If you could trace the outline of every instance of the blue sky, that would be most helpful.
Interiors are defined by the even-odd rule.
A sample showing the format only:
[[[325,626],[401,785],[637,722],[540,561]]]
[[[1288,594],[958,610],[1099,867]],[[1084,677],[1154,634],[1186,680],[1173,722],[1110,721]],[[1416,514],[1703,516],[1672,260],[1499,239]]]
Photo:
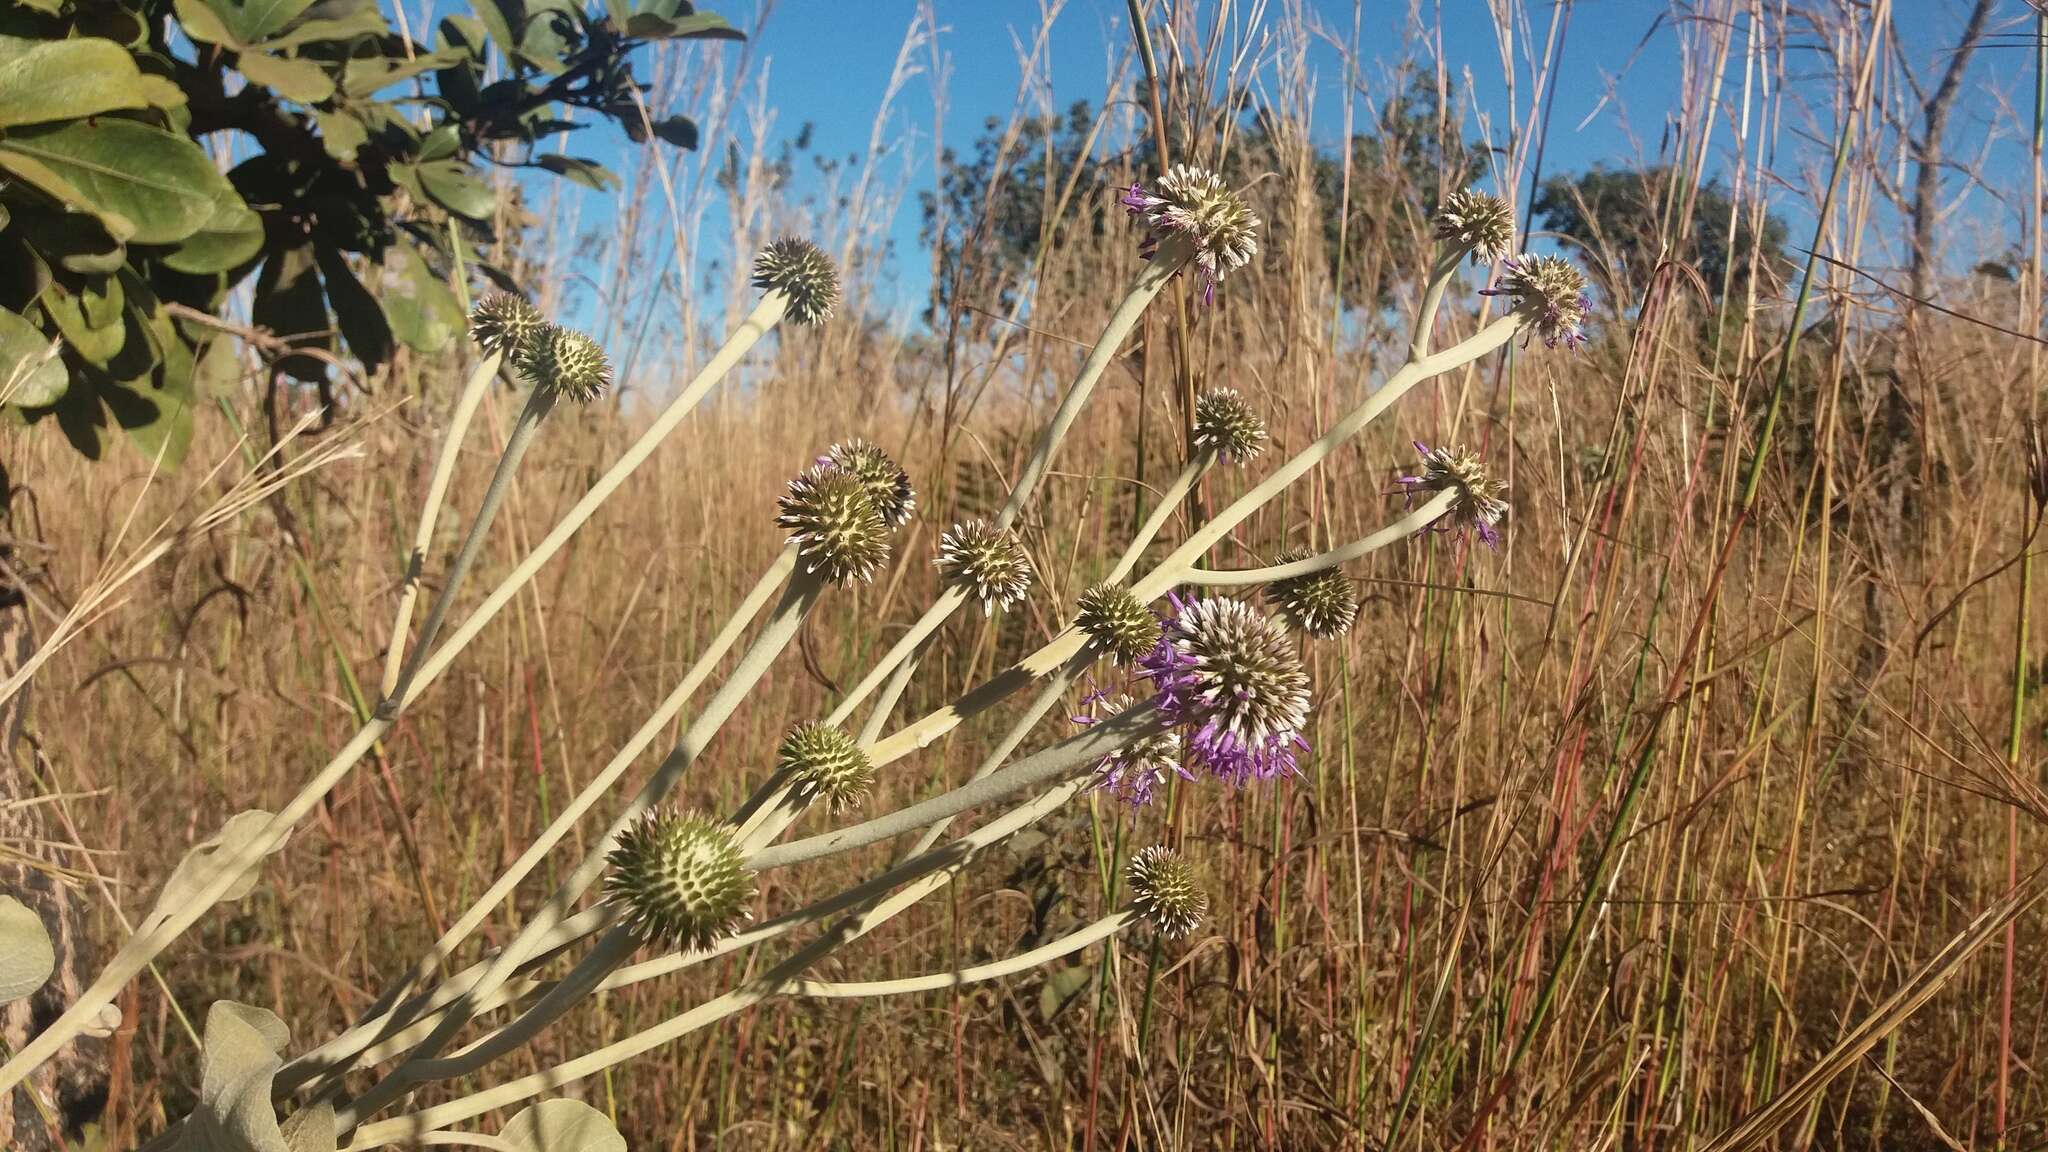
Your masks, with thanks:
[[[1624,165],[1658,157],[1669,120],[1679,109],[1678,23],[1667,0],[1573,0],[1544,162],[1545,172],[1578,171],[1596,163]],[[768,14],[751,50],[770,65],[767,98],[784,137],[810,123],[816,152],[840,157],[864,148],[896,54],[918,7],[916,0],[706,0],[705,6],[751,28],[766,4]],[[1952,177],[1945,188],[1975,232],[1955,239],[1981,250],[2016,236],[2023,198],[1997,202],[1994,191],[2025,188],[2025,117],[2032,95],[2032,52],[2015,41],[2032,28],[2024,0],[2004,0],[1993,23],[1994,43],[1976,55],[1950,131],[1950,155],[1980,162],[1993,177],[1991,191]],[[936,0],[940,49],[950,61],[944,143],[965,152],[988,116],[1006,117],[1015,101],[1020,75],[1018,48],[1039,26],[1039,5],[1021,0]],[[1494,143],[1503,143],[1513,117],[1501,79],[1500,49],[1483,0],[1363,0],[1362,37],[1370,98],[1384,95],[1387,66],[1411,50],[1401,39],[1414,10],[1428,28],[1442,27],[1443,55],[1453,70],[1470,72],[1473,98],[1492,118]],[[1829,61],[1809,43],[1793,43],[1786,57],[1795,84],[1772,169],[1784,184],[1772,194],[1799,241],[1813,224],[1805,197],[1834,129]],[[1126,0],[1067,0],[1050,39],[1051,104],[1060,109],[1077,99],[1102,102],[1108,59],[1128,41]],[[890,147],[907,149],[916,169],[911,192],[890,225],[897,252],[913,254],[895,268],[894,310],[907,316],[927,286],[914,192],[931,186],[932,77],[914,78],[898,98],[889,133]],[[1928,84],[1962,25],[1969,0],[1895,0],[1894,30],[1906,55]],[[1318,44],[1309,60],[1317,75],[1317,136],[1334,144],[1341,132],[1342,62],[1334,48]],[[1300,0],[1340,36],[1349,36],[1353,0]],[[1539,46],[1552,10],[1539,0],[1529,5]],[[1733,134],[1717,127],[1718,163],[1726,161]],[[1723,91],[1731,98],[1741,92],[1739,61]],[[1281,0],[1269,0],[1266,19],[1280,20]],[[1679,8],[1720,6],[1692,0]],[[1527,84],[1529,63],[1516,63]],[[707,138],[707,154],[723,144]],[[1237,13],[1254,6],[1234,0]]]

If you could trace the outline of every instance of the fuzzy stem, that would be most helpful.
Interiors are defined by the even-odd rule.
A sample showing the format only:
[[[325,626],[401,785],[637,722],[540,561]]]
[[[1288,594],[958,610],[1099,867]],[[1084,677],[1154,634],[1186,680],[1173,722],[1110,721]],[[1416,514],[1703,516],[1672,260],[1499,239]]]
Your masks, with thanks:
[[[395,615],[378,694],[379,699],[391,697],[397,686],[404,663],[410,628],[414,616],[424,564],[461,448],[474,414],[498,372],[503,357],[491,352],[473,370],[450,416],[415,533],[414,543],[406,565],[404,583]]]
[[[952,971],[880,981],[840,982],[799,980],[790,984],[789,996],[829,999],[848,999],[900,995],[954,988],[1020,973],[1081,950],[1110,936],[1140,918],[1128,907],[1039,947],[1004,959]]]
[[[396,716],[419,669],[419,664],[437,638],[460,587],[477,557],[520,463],[558,399],[554,389],[534,381],[526,403],[512,429],[491,480],[482,497],[470,527],[429,610],[412,657],[404,663],[392,689],[382,698],[378,710],[381,715]]]
[[[1233,570],[1187,569],[1182,573],[1180,583],[1204,586],[1241,586],[1267,583],[1304,576],[1338,567],[1426,529],[1447,512],[1457,498],[1457,492],[1447,490],[1439,493],[1397,521],[1353,543],[1295,562],[1258,568]]]

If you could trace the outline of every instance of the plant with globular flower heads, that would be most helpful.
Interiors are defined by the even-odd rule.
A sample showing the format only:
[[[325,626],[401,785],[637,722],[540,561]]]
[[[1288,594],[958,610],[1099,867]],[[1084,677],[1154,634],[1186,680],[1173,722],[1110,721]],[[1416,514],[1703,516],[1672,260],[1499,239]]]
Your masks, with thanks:
[[[1247,396],[1219,387],[1195,400],[1188,456],[1108,569],[1071,601],[1049,605],[1044,621],[1071,621],[1034,652],[914,720],[895,720],[895,707],[927,664],[926,648],[959,608],[1014,606],[1035,586],[1018,530],[1043,524],[1040,486],[1098,383],[1167,283],[1193,266],[1204,293],[1256,255],[1258,219],[1215,174],[1180,165],[1123,193],[1147,257],[1021,463],[1001,508],[941,533],[934,580],[898,560],[890,592],[938,586],[928,606],[837,697],[827,714],[771,718],[787,734],[754,791],[722,817],[676,809],[677,787],[743,707],[754,724],[771,695],[758,691],[825,596],[847,596],[891,562],[895,537],[919,538],[911,477],[868,440],[842,439],[791,480],[775,515],[788,543],[641,726],[350,1029],[285,1060],[270,1091],[243,1094],[251,1130],[276,1123],[269,1100],[315,1099],[347,1148],[474,1139],[448,1130],[672,1042],[776,996],[900,996],[1000,978],[1091,946],[1135,925],[1182,937],[1203,921],[1209,899],[1186,861],[1157,847],[1131,858],[1128,904],[1050,943],[982,964],[866,983],[815,980],[813,969],[854,964],[860,937],[942,889],[985,854],[1080,796],[1144,805],[1165,785],[1272,784],[1318,770],[1306,738],[1316,696],[1301,645],[1358,626],[1345,563],[1451,524],[1491,538],[1505,508],[1499,487],[1467,452],[1430,449],[1408,485],[1419,501],[1372,534],[1262,568],[1206,568],[1204,559],[1421,383],[1465,367],[1525,334],[1572,346],[1583,338],[1583,276],[1556,257],[1514,258],[1498,290],[1516,305],[1445,349],[1432,349],[1442,301],[1468,255],[1491,256],[1513,222],[1503,203],[1465,193],[1447,199],[1406,362],[1329,423],[1322,436],[1258,475],[1266,423]],[[420,520],[375,716],[276,813],[246,813],[171,904],[157,912],[65,1014],[0,1067],[0,1092],[89,1024],[117,993],[304,821],[735,364],[784,319],[816,324],[838,301],[837,273],[817,247],[782,239],[754,262],[760,299],[653,423],[467,616],[441,632],[520,456],[561,400],[595,396],[611,372],[599,346],[508,299],[489,298],[472,320],[483,358],[458,404]],[[432,1087],[474,1077],[598,994],[730,955],[733,988],[535,1073],[460,1093]],[[504,363],[536,385],[422,627],[411,635],[411,605],[470,411]],[[923,791],[935,759],[910,769],[910,789],[879,783],[963,724],[1022,692],[1031,694],[970,773],[923,798],[853,817],[860,802]],[[888,842],[903,845],[896,860],[806,905],[762,876]],[[1246,468],[1243,492],[1198,515],[1188,498],[1222,460]],[[1031,735],[1095,674],[1116,680],[1086,697],[1076,724],[1026,754]],[[506,922],[511,908],[531,908],[468,969],[448,962],[485,924]],[[672,746],[630,793],[621,786],[655,741],[680,728]],[[543,900],[509,902],[544,863],[557,880]],[[1214,590],[1259,587],[1276,615]],[[802,838],[784,839],[806,812],[834,826]],[[749,951],[792,935],[798,943],[772,958]],[[951,822],[971,812],[980,822],[948,838]],[[566,970],[543,981],[540,965],[563,956]],[[581,857],[562,849],[580,827]]]
[[[1433,232],[1436,238],[1454,248],[1469,252],[1474,262],[1491,264],[1505,259],[1514,253],[1516,227],[1512,207],[1499,196],[1461,189],[1448,194],[1436,213]]]

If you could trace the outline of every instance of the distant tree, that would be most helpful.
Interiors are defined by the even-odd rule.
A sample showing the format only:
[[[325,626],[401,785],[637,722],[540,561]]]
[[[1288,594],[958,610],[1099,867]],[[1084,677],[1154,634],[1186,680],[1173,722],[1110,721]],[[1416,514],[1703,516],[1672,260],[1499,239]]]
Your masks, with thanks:
[[[1718,295],[1725,285],[1740,293],[1747,285],[1751,247],[1759,241],[1747,206],[1736,212],[1731,236],[1731,198],[1717,181],[1707,181],[1694,191],[1690,230],[1683,248],[1665,252],[1667,205],[1673,198],[1671,168],[1662,166],[1645,169],[1612,169],[1597,167],[1575,176],[1554,176],[1544,182],[1533,205],[1537,227],[1585,244],[1593,253],[1616,260],[1625,283],[1638,289],[1645,284],[1659,257],[1667,256],[1688,261],[1698,270],[1709,291]],[[1760,267],[1768,267],[1783,258],[1787,234],[1783,221],[1767,213],[1762,225]]]

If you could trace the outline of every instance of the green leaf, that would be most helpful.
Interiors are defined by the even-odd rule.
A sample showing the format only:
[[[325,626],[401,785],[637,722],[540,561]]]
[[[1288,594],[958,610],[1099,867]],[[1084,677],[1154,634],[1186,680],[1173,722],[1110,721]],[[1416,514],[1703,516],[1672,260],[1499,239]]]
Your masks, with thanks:
[[[585,1103],[570,1099],[553,1099],[534,1104],[513,1117],[500,1132],[499,1138],[521,1152],[627,1152],[627,1145],[605,1114]]]
[[[69,205],[94,212],[115,239],[154,244],[174,243],[194,233],[208,220],[224,182],[208,155],[191,140],[136,121],[112,118],[17,130],[0,139],[0,166]]]
[[[267,38],[264,46],[277,50],[296,48],[307,44],[350,41],[366,36],[380,36],[392,31],[375,0],[319,0],[285,33]]]
[[[273,1079],[282,1064],[281,1052],[289,1044],[289,1032],[278,1016],[262,1009],[224,1000],[213,1003],[206,1018],[202,1051],[200,1102],[189,1119],[180,1147],[183,1152],[292,1152],[278,1124],[270,1098]]]
[[[163,265],[176,271],[196,275],[226,272],[243,265],[255,257],[263,246],[264,234],[261,217],[247,206],[231,186],[223,189],[205,223],[160,260]]]
[[[455,214],[477,220],[488,220],[493,214],[497,199],[492,189],[475,175],[468,165],[458,160],[451,159],[426,162],[413,166],[421,189],[429,199]]]
[[[0,36],[0,128],[80,118],[118,109],[144,108],[153,103],[130,51],[111,40],[92,38],[43,41]]]
[[[695,150],[699,143],[699,131],[694,121],[684,116],[673,116],[651,123],[654,135],[668,144],[688,150]]]
[[[460,150],[461,138],[459,126],[452,122],[444,122],[431,129],[422,137],[418,158],[422,161],[440,160],[454,155]]]
[[[67,391],[68,379],[64,364],[56,355],[54,343],[26,318],[12,311],[0,310],[0,401],[18,407],[42,407],[55,403]]]
[[[335,83],[317,61],[307,59],[282,57],[251,51],[242,53],[237,59],[237,67],[251,82],[271,88],[287,99],[304,104],[321,103],[334,95]]]
[[[333,343],[325,299],[315,268],[315,257],[309,245],[272,252],[258,276],[252,310],[254,322],[296,347],[312,347],[332,350]],[[326,379],[327,366],[322,360],[310,356],[288,355],[279,360],[278,367],[301,381],[316,382]]]
[[[19,232],[44,260],[65,271],[83,274],[107,273],[125,266],[128,256],[123,245],[109,234],[97,218],[89,214],[26,204],[19,211]]]
[[[357,151],[368,139],[368,130],[361,120],[349,112],[337,110],[332,112],[315,110],[314,114],[323,144],[329,155],[345,164],[352,164]]]
[[[176,911],[197,899],[206,886],[215,880],[228,860],[253,846],[273,815],[267,811],[249,810],[231,816],[218,834],[188,850],[166,882],[152,911],[137,929],[137,935],[146,935]],[[250,866],[219,898],[224,902],[238,901],[252,891],[260,878],[260,867]],[[285,844],[282,839],[267,850],[266,855],[279,850]]]
[[[43,308],[73,350],[82,358],[95,365],[104,366],[121,350],[128,337],[125,298],[119,278],[108,275],[89,278],[80,289],[73,291],[62,281],[54,281],[41,298]]]
[[[629,18],[624,28],[628,35],[653,39],[700,39],[745,40],[744,34],[732,26],[722,17],[708,13],[677,17],[670,17],[648,12],[640,12]]]
[[[435,71],[461,59],[461,53],[419,53],[411,60],[398,60],[382,57],[350,59],[344,69],[342,88],[349,96],[359,98],[368,96],[381,89],[430,71]]]
[[[228,24],[203,0],[174,0],[174,10],[183,31],[194,41],[236,48],[241,46]]]
[[[203,0],[232,38],[231,44],[253,45],[283,31],[311,6],[313,0]]]
[[[618,177],[602,165],[587,159],[556,154],[546,154],[537,158],[535,163],[547,171],[563,176],[598,191],[606,191],[618,185]]]
[[[382,309],[357,278],[343,253],[331,247],[321,247],[315,252],[329,303],[333,311],[339,328],[351,352],[368,368],[375,368],[387,362],[393,353],[393,334]]]
[[[12,896],[0,895],[0,1005],[26,998],[45,984],[55,968],[55,956],[51,941],[40,917]]]
[[[379,297],[395,338],[417,351],[430,355],[445,349],[462,327],[465,320],[454,293],[439,277],[435,276],[415,249],[395,245],[383,265]]]

